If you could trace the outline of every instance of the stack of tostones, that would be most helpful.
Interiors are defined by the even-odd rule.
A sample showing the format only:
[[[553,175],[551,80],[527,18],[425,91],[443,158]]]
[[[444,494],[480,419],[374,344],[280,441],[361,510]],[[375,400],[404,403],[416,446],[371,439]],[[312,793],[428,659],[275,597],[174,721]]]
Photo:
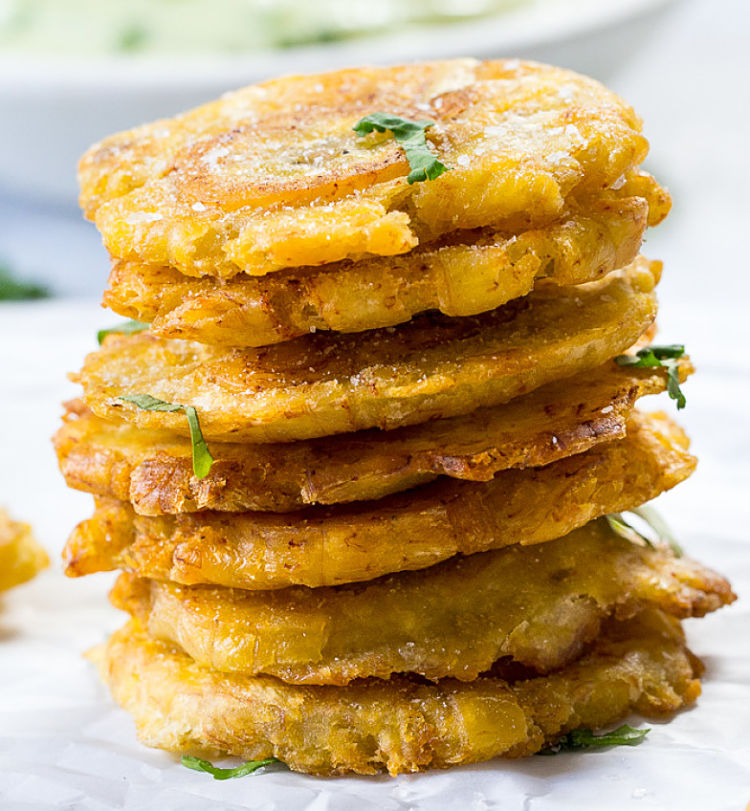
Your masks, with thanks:
[[[644,230],[667,216],[670,196],[639,167],[648,150],[637,116],[622,100],[589,78],[530,62],[461,60],[288,78],[248,87],[188,113],[107,138],[81,161],[82,203],[114,259],[105,304],[135,321],[109,332],[75,378],[84,388],[54,440],[67,484],[96,496],[95,515],[75,528],[64,553],[68,575],[122,569],[110,599],[132,617],[94,656],[114,698],[134,716],[143,743],[177,752],[228,754],[255,761],[277,758],[296,770],[317,774],[401,772],[535,753],[576,730],[604,728],[633,712],[666,714],[695,701],[701,664],[686,648],[678,620],[711,612],[735,598],[725,579],[674,551],[657,521],[655,533],[622,516],[686,479],[696,466],[683,431],[665,414],[636,411],[637,398],[665,391],[684,405],[680,385],[693,369],[682,347],[651,347],[660,264],[638,256]]]

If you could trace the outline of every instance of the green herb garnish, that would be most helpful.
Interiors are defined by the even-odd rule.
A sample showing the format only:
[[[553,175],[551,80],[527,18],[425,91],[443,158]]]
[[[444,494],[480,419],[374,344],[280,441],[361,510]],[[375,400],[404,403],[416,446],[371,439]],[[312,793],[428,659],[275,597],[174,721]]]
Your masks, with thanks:
[[[660,541],[669,545],[676,557],[682,557],[683,551],[666,522],[653,507],[645,505],[626,511],[636,515],[649,525]],[[617,534],[626,539],[639,545],[645,545],[654,548],[652,541],[623,518],[621,513],[613,513],[605,516],[610,528]]]
[[[428,120],[416,121],[389,114],[377,112],[362,118],[353,129],[360,137],[376,131],[382,133],[390,131],[396,140],[403,148],[411,170],[406,180],[409,184],[429,180],[433,180],[449,170],[428,147],[424,131],[435,123]]]
[[[197,771],[205,772],[211,775],[217,780],[223,780],[242,777],[252,773],[268,765],[282,762],[275,758],[269,758],[262,760],[252,761],[248,761],[235,768],[223,768],[217,767],[208,761],[192,756],[181,756],[181,764],[190,769]]]
[[[671,529],[661,515],[652,507],[648,505],[644,505],[633,509],[629,511],[638,516],[650,526],[662,541],[668,543],[676,557],[681,557],[684,553],[683,549],[676,539]]]
[[[654,346],[639,349],[635,355],[621,355],[614,358],[615,362],[621,366],[632,366],[640,368],[646,368],[662,366],[667,369],[667,390],[670,398],[676,400],[678,411],[686,406],[686,399],[680,388],[678,359],[685,355],[685,347],[681,345]]]
[[[49,290],[44,286],[36,283],[17,280],[6,266],[0,266],[0,301],[7,301],[32,300],[50,297]]]
[[[106,336],[112,334],[117,334],[132,335],[148,329],[150,324],[136,320],[128,320],[119,325],[102,329],[97,332],[97,341],[100,346]]]
[[[574,730],[561,737],[555,744],[542,750],[537,754],[552,755],[568,751],[578,751],[618,745],[635,746],[643,741],[650,729],[637,729],[625,724],[610,732],[597,735],[590,729],[580,729]]]
[[[208,475],[214,460],[207,446],[201,430],[197,413],[195,407],[169,403],[155,398],[149,394],[137,394],[139,395],[121,396],[116,399],[132,403],[141,409],[149,411],[174,412],[183,411],[188,421],[192,446],[192,460],[194,475],[201,480]]]
[[[618,513],[614,513],[605,516],[610,528],[618,535],[629,541],[641,546],[645,545],[654,549],[653,543],[645,536],[639,532]]]

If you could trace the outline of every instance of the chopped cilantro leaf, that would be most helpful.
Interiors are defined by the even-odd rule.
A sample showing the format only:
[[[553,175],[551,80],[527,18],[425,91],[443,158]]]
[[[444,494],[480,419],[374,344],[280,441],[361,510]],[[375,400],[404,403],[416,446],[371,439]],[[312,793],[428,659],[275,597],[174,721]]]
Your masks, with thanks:
[[[358,135],[363,136],[376,131],[382,133],[390,131],[396,140],[403,148],[411,170],[406,180],[409,184],[429,180],[433,180],[449,170],[428,147],[424,131],[435,123],[428,120],[416,121],[389,114],[377,112],[362,118],[353,129]]]
[[[273,758],[269,758],[262,760],[252,761],[248,761],[235,768],[223,768],[217,767],[208,761],[192,756],[182,756],[181,760],[181,764],[190,769],[207,773],[211,775],[217,780],[222,780],[243,777],[271,764],[280,763],[279,759]]]
[[[131,335],[148,329],[150,324],[135,320],[127,320],[119,325],[102,329],[97,332],[97,342],[101,345],[105,337],[111,334],[118,334]]]
[[[605,516],[610,528],[618,535],[641,546],[646,545],[653,548],[653,543],[645,536],[640,533],[631,525],[619,513],[615,513]]]
[[[666,522],[654,508],[646,504],[626,511],[637,516],[653,530],[658,540],[669,545],[676,557],[682,557],[683,551]],[[624,538],[639,545],[645,545],[654,548],[652,541],[632,525],[620,513],[615,513],[604,516],[613,532]]]
[[[670,398],[676,400],[678,411],[686,406],[686,399],[680,388],[678,359],[685,354],[685,347],[681,345],[654,346],[639,349],[635,355],[620,355],[615,358],[615,362],[621,366],[632,366],[640,368],[645,368],[662,366],[667,369],[667,390]]]
[[[657,510],[648,505],[642,505],[629,511],[638,516],[647,523],[662,540],[669,544],[676,557],[681,557],[684,553],[682,548],[678,542],[669,526]]]
[[[210,471],[214,460],[208,448],[200,427],[198,416],[195,407],[169,403],[155,398],[149,394],[119,396],[117,399],[132,403],[141,409],[149,411],[174,412],[183,411],[187,418],[189,427],[192,446],[192,456],[193,472],[198,479],[204,479]]]
[[[610,732],[597,735],[590,729],[585,728],[574,730],[561,737],[556,743],[538,753],[545,755],[551,755],[567,751],[578,751],[604,747],[620,745],[635,746],[643,741],[650,729],[637,729],[625,724]]]

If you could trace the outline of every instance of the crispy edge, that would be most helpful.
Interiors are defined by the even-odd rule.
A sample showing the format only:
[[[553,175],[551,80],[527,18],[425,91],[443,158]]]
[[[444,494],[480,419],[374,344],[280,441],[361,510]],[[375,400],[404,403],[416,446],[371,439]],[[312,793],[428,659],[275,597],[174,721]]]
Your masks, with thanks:
[[[389,429],[468,413],[480,407],[501,404],[547,383],[595,368],[631,345],[653,321],[656,313],[655,288],[662,264],[641,258],[631,265],[569,295],[536,293],[517,304],[465,319],[426,316],[396,328],[368,331],[365,341],[360,335],[318,334],[262,349],[225,350],[190,342],[170,341],[145,333],[109,336],[100,350],[87,356],[81,373],[70,377],[84,386],[84,402],[99,416],[151,428],[166,428],[186,436],[189,430],[183,415],[140,409],[120,399],[122,395],[147,392],[158,398],[198,407],[203,433],[209,441],[287,442],[375,427]]]
[[[679,624],[657,612],[646,612],[633,620],[612,626],[588,655],[553,675],[510,682],[488,676],[467,684],[447,679],[429,686],[405,677],[384,681],[372,680],[341,687],[290,686],[272,678],[222,674],[203,668],[173,647],[152,639],[132,622],[91,655],[115,700],[134,717],[139,738],[146,745],[176,752],[235,755],[244,759],[278,758],[292,769],[313,774],[375,773],[385,767],[392,775],[504,757],[519,757],[534,753],[563,734],[578,727],[597,728],[615,722],[632,711],[653,716],[669,714],[693,702],[700,693],[700,663],[686,648]]]
[[[94,216],[112,254],[178,267],[187,274],[233,275],[239,270],[260,274],[284,267],[325,263],[349,257],[406,252],[414,243],[457,228],[505,223],[515,231],[518,223],[550,221],[559,215],[566,197],[574,191],[609,187],[643,160],[649,147],[633,109],[597,82],[561,69],[525,62],[514,66],[516,85],[500,82],[500,102],[490,90],[494,70],[507,81],[510,63],[445,62],[411,66],[412,73],[455,68],[456,76],[441,88],[421,79],[417,87],[436,105],[432,113],[443,124],[428,134],[448,160],[474,148],[478,132],[493,140],[481,162],[464,167],[456,159],[451,171],[434,182],[408,185],[404,177],[370,185],[356,197],[340,197],[335,189],[348,190],[353,178],[335,162],[320,167],[319,180],[325,179],[335,200],[323,193],[322,205],[301,207],[310,201],[309,185],[285,172],[283,181],[252,172],[238,183],[235,170],[207,172],[203,162],[190,160],[192,140],[207,146],[216,138],[219,163],[227,148],[226,139],[243,138],[243,99],[249,99],[249,110],[259,107],[252,87],[234,95],[240,106],[229,104],[230,116],[225,125],[221,117],[225,106],[220,101],[172,120],[113,137],[92,150],[81,162],[82,204]],[[286,127],[276,111],[262,121],[288,132],[308,132],[315,123],[305,120],[304,109],[314,110],[316,120],[337,111],[344,115],[354,154],[359,143],[349,128],[363,112],[359,103],[346,110],[347,100],[338,93],[333,108],[321,98],[309,108],[296,104]],[[536,117],[543,97],[561,127],[532,127],[524,131],[537,143],[519,160],[513,121],[491,127],[499,115],[502,119],[514,92],[516,105]],[[272,222],[255,207],[270,195],[297,207],[280,212]],[[375,136],[371,144],[392,153],[392,141]],[[201,203],[206,180],[213,189],[208,207]],[[318,77],[326,86],[337,83],[337,73]],[[134,148],[143,155],[139,166],[127,158]],[[565,83],[569,98],[560,102],[559,83]],[[396,72],[410,69],[399,67],[382,71],[385,80]],[[269,160],[287,151],[274,144]],[[402,101],[418,116],[413,97]],[[252,143],[259,144],[264,126],[262,122]],[[245,145],[236,154],[249,154]],[[486,79],[472,82],[480,73]]]
[[[612,442],[541,468],[500,472],[492,481],[482,484],[445,480],[376,502],[306,510],[302,513],[283,514],[211,512],[153,517],[136,516],[125,502],[101,501],[93,518],[78,525],[67,542],[64,555],[66,573],[72,577],[119,567],[149,577],[186,584],[207,583],[247,589],[274,589],[296,584],[313,587],[366,580],[396,571],[425,568],[457,554],[471,554],[516,543],[530,544],[553,540],[603,514],[627,510],[653,498],[691,475],[696,460],[686,452],[687,440],[683,432],[664,415],[642,415],[635,413],[625,439]]]
[[[132,614],[152,636],[174,643],[201,665],[225,672],[272,675],[287,683],[343,685],[362,677],[388,678],[398,672],[416,673],[432,681],[447,677],[471,682],[503,656],[543,674],[571,663],[598,636],[607,617],[626,619],[649,607],[680,618],[705,615],[736,599],[727,580],[689,558],[677,558],[668,546],[640,546],[615,534],[605,519],[598,519],[564,537],[533,548],[518,546],[452,559],[427,569],[399,573],[362,584],[312,589],[299,587],[270,592],[251,592],[218,587],[184,586],[121,574],[109,597],[113,605]],[[596,559],[596,568],[580,564]]]
[[[330,504],[379,498],[427,482],[439,475],[486,482],[502,469],[541,466],[588,449],[600,443],[624,437],[626,422],[637,398],[665,390],[666,370],[660,368],[636,369],[610,363],[594,371],[551,384],[502,406],[443,421],[434,421],[388,433],[368,432],[283,446],[223,444],[212,447],[215,462],[208,476],[198,480],[193,473],[189,441],[169,434],[109,423],[93,416],[80,401],[67,402],[65,420],[53,439],[61,471],[68,486],[103,497],[132,502],[135,511],[143,516],[207,510],[288,512],[310,504]],[[694,369],[688,357],[678,362],[681,383]]]
[[[530,292],[538,280],[565,286],[591,282],[635,260],[651,208],[648,197],[620,198],[609,193],[547,228],[506,235],[486,230],[455,235],[398,256],[279,272],[262,277],[238,276],[224,283],[209,277],[198,279],[184,276],[173,268],[145,266],[135,261],[114,261],[103,303],[122,315],[151,323],[151,332],[166,338],[178,338],[225,346],[259,346],[282,342],[319,330],[354,332],[400,324],[420,313],[433,309],[455,317],[473,315],[495,308]]]

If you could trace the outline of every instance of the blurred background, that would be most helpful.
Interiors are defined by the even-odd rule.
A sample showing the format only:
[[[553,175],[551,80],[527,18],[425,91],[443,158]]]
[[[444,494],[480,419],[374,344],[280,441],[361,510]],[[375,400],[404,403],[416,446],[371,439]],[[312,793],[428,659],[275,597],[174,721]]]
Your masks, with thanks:
[[[675,209],[666,224],[649,236],[648,252],[667,260],[665,287],[671,299],[716,294],[716,275],[728,275],[745,290],[749,289],[740,242],[747,220],[746,184],[750,177],[750,98],[746,52],[750,44],[750,10],[741,0],[371,0],[0,0],[0,296],[98,296],[104,286],[109,264],[93,227],[81,219],[76,206],[75,163],[84,148],[108,133],[185,109],[238,86],[282,73],[463,55],[528,57],[567,66],[597,77],[625,96],[643,116],[652,147],[648,168],[673,191]]]

